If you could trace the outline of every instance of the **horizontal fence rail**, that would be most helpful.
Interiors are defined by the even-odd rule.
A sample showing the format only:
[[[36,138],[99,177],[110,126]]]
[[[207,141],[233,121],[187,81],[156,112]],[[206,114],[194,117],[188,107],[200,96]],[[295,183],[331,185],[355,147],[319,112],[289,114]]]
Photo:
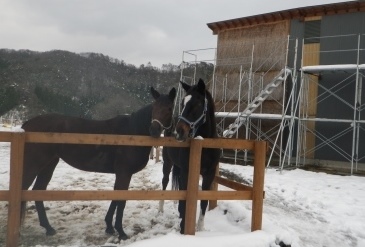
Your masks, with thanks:
[[[266,142],[235,139],[214,138],[198,139],[191,139],[185,142],[178,142],[173,137],[154,138],[146,136],[95,134],[15,132],[0,132],[0,142],[11,142],[10,163],[10,175],[9,190],[0,190],[0,201],[8,201],[7,247],[18,246],[20,226],[20,210],[22,201],[69,201],[78,200],[82,201],[95,200],[186,200],[185,233],[191,235],[195,234],[195,220],[197,208],[197,200],[209,200],[210,209],[215,205],[217,200],[252,200],[252,212],[251,231],[262,229],[262,216],[263,208],[265,163],[267,146]],[[140,146],[162,146],[190,148],[188,187],[186,191],[134,191],[124,190],[92,191],[84,190],[60,191],[52,190],[44,191],[22,190],[22,180],[24,151],[25,143],[51,143],[113,145]],[[208,191],[199,191],[199,179],[201,154],[202,148],[244,149],[254,151],[254,174],[252,187],[245,185],[217,176],[215,178],[214,190]],[[221,184],[235,191],[217,191],[217,184]]]

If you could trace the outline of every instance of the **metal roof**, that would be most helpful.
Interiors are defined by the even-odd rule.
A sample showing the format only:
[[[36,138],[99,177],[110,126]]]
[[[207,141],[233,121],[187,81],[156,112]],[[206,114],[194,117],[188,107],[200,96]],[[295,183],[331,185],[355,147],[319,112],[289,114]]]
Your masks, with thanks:
[[[274,12],[251,16],[227,20],[216,22],[206,24],[213,32],[213,34],[218,34],[220,30],[232,29],[236,28],[268,23],[279,21],[295,19],[303,19],[307,17],[321,16],[332,15],[365,11],[365,1],[361,0],[357,1],[349,1],[329,4],[303,7],[285,10]]]

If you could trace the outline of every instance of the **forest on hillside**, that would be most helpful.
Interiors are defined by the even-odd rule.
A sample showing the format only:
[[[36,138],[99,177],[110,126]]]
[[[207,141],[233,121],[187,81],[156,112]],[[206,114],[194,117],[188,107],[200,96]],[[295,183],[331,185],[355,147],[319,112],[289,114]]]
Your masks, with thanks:
[[[177,87],[181,76],[181,65],[166,64],[159,68],[154,67],[150,64],[137,66],[97,53],[78,54],[66,51],[56,50],[45,52],[36,52],[28,50],[18,50],[0,49],[0,116],[15,115],[23,121],[40,114],[55,112],[62,114],[94,119],[107,119],[119,114],[128,114],[151,102],[150,87],[152,86],[162,93],[166,93],[173,87]],[[184,73],[195,74],[196,78],[202,78],[209,81],[213,73],[213,64],[200,63],[190,65],[184,65]]]

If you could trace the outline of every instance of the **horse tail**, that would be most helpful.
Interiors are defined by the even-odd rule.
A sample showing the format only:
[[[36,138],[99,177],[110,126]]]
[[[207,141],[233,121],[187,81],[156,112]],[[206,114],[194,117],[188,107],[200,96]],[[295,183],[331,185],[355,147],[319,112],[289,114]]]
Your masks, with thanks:
[[[175,190],[179,190],[179,184],[180,168],[178,166],[174,165],[172,171],[172,189]]]

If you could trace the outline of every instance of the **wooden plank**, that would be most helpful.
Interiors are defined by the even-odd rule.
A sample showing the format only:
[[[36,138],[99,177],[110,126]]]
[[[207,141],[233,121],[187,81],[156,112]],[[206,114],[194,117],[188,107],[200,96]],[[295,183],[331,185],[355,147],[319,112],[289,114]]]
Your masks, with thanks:
[[[10,132],[0,131],[0,142],[11,142],[11,141],[14,137],[14,132]]]
[[[217,207],[217,200],[209,200],[208,206],[208,210],[211,210]],[[214,191],[218,191],[218,184],[214,179],[213,182],[211,186],[211,190]],[[216,173],[215,176],[219,176],[219,162],[216,169]]]
[[[147,136],[120,135],[98,134],[89,134],[67,133],[52,133],[30,132],[26,132],[26,142],[47,143],[58,143],[81,144],[90,144],[113,145],[119,145],[142,146],[160,146],[183,147],[190,147],[189,141],[183,142],[179,142],[173,137],[167,137],[155,138]]]
[[[260,230],[262,229],[262,218],[263,210],[264,188],[265,164],[266,155],[262,155],[266,152],[267,146],[266,142],[262,141],[255,141],[254,158],[254,165],[253,184],[253,188],[252,193],[253,191],[252,202],[252,212],[251,231]]]
[[[312,75],[305,75],[309,77],[308,86],[308,93],[307,91],[308,97],[308,104],[304,106],[303,110],[311,117],[316,117],[317,113],[318,83],[318,76]],[[314,43],[312,44],[305,44],[303,50],[304,48],[303,57],[303,66],[317,65],[320,64],[320,43]],[[315,122],[312,123],[307,121],[306,124],[308,130],[307,130],[305,134],[306,136],[305,141],[306,139],[305,148],[307,153],[305,155],[306,158],[314,158],[314,152],[307,152],[313,149],[315,145],[315,140],[316,138],[314,134],[315,126]]]
[[[181,142],[176,141],[174,137],[155,138],[147,136],[120,135],[98,134],[89,134],[67,133],[54,133],[32,132],[26,132],[26,142],[47,143],[58,143],[81,144],[90,144],[113,145],[122,145],[145,146],[159,146],[182,147],[189,147],[190,145],[189,141]],[[210,148],[237,149],[244,149],[253,150],[254,146],[254,141],[240,139],[218,138],[204,138],[203,147]]]
[[[48,190],[44,191],[40,190],[24,190],[22,193],[22,201],[80,201],[103,200],[162,200],[160,199],[169,200],[182,200],[186,199],[186,191],[134,191],[128,190],[106,191],[82,191],[78,190],[64,191],[53,191]],[[197,200],[252,200],[252,191],[198,191],[197,196]],[[4,198],[10,193],[4,192]]]
[[[96,200],[158,200],[162,199],[169,200],[184,200],[186,197],[186,191],[139,191],[127,190],[105,191],[82,191],[78,190],[66,191],[57,191],[27,190],[22,191],[22,196],[23,200],[28,201],[72,201],[79,200],[83,201]]]
[[[11,192],[9,195],[8,218],[7,231],[7,243],[6,241],[8,247],[18,246],[18,239],[20,232],[20,222],[21,199],[22,185],[23,163],[24,153],[25,137],[24,133],[19,133],[15,135],[11,143],[10,164],[10,176],[9,191]]]
[[[203,147],[208,148],[213,148],[232,149],[242,149],[253,150],[254,148],[254,141],[242,139],[221,138],[220,138],[204,138]]]
[[[252,195],[254,194],[250,191],[199,191],[198,194],[198,200],[252,200]]]
[[[9,201],[9,191],[7,190],[0,190],[0,201]]]
[[[202,144],[202,140],[198,139],[191,140],[189,163],[188,181],[187,188],[186,205],[185,222],[185,235],[195,235],[195,227],[196,223],[195,221],[196,217],[197,205],[199,186],[200,166],[201,160]]]
[[[235,190],[247,191],[251,191],[254,189],[250,186],[246,185],[230,180],[229,180],[225,178],[216,176],[215,179],[218,183],[222,185]]]

